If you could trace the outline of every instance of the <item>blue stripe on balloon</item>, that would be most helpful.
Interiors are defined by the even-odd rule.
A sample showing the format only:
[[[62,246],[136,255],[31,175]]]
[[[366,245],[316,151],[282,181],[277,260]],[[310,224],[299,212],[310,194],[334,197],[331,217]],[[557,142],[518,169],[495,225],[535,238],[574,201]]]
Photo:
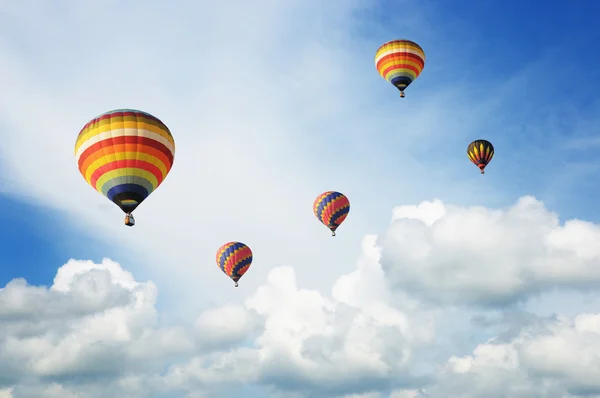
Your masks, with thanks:
[[[331,218],[330,226],[334,226],[337,227],[340,225],[335,221],[344,215],[348,214],[350,209],[349,210],[349,206],[347,206],[334,212]]]
[[[227,260],[229,256],[230,256],[237,250],[245,247],[247,246],[238,242],[230,246],[226,249],[224,250],[219,259],[219,266],[224,272],[224,268]]]
[[[317,207],[317,215],[319,219],[319,221],[323,222],[322,215],[322,213],[325,207],[334,200],[342,196],[342,194],[338,192],[332,192],[322,198],[318,206]]]
[[[251,256],[243,260],[233,268],[232,272],[232,276],[237,276],[239,271],[244,267],[247,265],[251,264],[253,259],[253,256]]]
[[[392,84],[396,86],[401,85],[406,87],[412,83],[412,78],[405,76],[400,76],[393,78],[391,81]]]
[[[112,201],[114,196],[124,193],[135,193],[139,195],[144,199],[148,197],[148,191],[143,187],[139,185],[135,184],[122,184],[114,187],[109,190],[107,194],[108,199]],[[141,199],[140,202],[141,204]]]

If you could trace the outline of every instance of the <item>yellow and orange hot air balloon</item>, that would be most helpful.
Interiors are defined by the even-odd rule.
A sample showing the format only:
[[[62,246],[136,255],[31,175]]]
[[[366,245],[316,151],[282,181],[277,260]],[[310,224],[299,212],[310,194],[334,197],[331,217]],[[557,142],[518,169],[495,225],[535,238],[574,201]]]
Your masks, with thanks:
[[[422,48],[414,42],[409,40],[392,40],[380,46],[375,55],[375,64],[378,71],[381,76],[397,88],[400,92],[400,97],[405,97],[404,91],[421,73],[424,67],[425,61],[425,54]]]
[[[486,140],[480,139],[474,141],[470,143],[467,149],[467,155],[471,162],[475,164],[480,170],[482,175],[484,174],[484,170],[491,160],[494,154],[494,148],[492,144]]]
[[[125,224],[132,227],[135,222],[131,213],[163,182],[170,170],[174,161],[175,143],[170,131],[159,119],[147,113],[137,110],[119,109],[107,112],[94,118],[83,127],[76,140],[74,151],[79,170],[87,183],[118,206],[126,214]]]

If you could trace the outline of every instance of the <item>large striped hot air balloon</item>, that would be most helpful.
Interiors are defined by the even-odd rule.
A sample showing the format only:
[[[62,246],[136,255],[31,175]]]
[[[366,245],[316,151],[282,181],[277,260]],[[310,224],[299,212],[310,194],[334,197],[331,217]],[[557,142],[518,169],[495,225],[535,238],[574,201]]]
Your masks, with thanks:
[[[219,248],[216,255],[216,261],[219,268],[235,282],[235,287],[238,287],[238,281],[248,270],[253,260],[253,254],[250,248],[242,242],[229,242]]]
[[[467,154],[469,158],[480,170],[482,175],[484,174],[484,170],[491,160],[494,154],[494,148],[492,144],[486,140],[480,139],[474,141],[470,143],[467,149]]]
[[[135,223],[132,213],[165,179],[173,164],[175,149],[174,140],[169,130],[158,118],[138,110],[121,109],[107,112],[94,118],[83,127],[77,138],[74,151],[79,170],[87,183],[118,206],[126,214],[125,224],[132,227]]]
[[[417,44],[409,40],[392,40],[380,46],[375,55],[375,64],[378,71],[381,76],[396,87],[400,92],[400,97],[405,97],[404,91],[420,74],[424,68],[425,60],[425,54],[422,48]]]
[[[316,198],[313,204],[313,211],[318,220],[331,230],[332,236],[336,236],[336,230],[346,218],[349,215],[350,205],[348,198],[341,193],[334,191],[329,191],[323,193]]]

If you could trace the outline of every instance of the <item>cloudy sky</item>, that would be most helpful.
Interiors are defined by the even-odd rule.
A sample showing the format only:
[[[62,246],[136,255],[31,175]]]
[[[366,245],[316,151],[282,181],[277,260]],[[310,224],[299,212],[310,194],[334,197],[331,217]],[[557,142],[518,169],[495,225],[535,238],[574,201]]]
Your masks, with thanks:
[[[78,397],[185,398],[545,398],[600,397],[600,218],[597,207],[600,139],[600,117],[598,53],[600,4],[592,0],[569,3],[550,1],[547,8],[516,0],[473,2],[421,0],[359,0],[155,1],[0,0],[0,378],[0,398]],[[87,185],[77,170],[72,149],[78,132],[89,119],[114,108],[136,108],[156,115],[171,129],[177,145],[174,167],[162,186],[136,211],[136,227],[124,227],[122,211]],[[415,40],[428,56],[424,72],[400,100],[397,90],[379,76],[372,61],[378,45],[398,37]],[[238,288],[214,264],[218,246],[234,239],[250,245],[255,261]],[[314,197],[329,189],[348,195],[352,210],[335,238],[311,213]],[[497,152],[484,177],[466,157],[466,145],[479,137],[492,141]]]

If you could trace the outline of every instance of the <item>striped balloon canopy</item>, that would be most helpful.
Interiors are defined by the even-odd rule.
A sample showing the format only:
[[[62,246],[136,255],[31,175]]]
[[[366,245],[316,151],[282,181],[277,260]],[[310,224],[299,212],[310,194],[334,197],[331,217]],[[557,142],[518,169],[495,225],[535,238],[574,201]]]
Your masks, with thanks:
[[[348,198],[341,193],[334,191],[327,191],[318,196],[313,203],[313,211],[318,220],[331,230],[332,236],[336,236],[336,231],[349,214],[350,208],[350,204]]]
[[[471,162],[477,166],[480,170],[481,174],[485,174],[484,171],[485,168],[489,163],[492,159],[494,155],[494,148],[491,142],[483,139],[478,139],[471,142],[467,148],[467,155]]]
[[[392,40],[380,46],[375,55],[375,64],[378,71],[381,76],[397,88],[400,92],[400,97],[404,97],[404,91],[420,74],[424,68],[425,60],[425,54],[422,48],[414,42],[409,40]]]
[[[81,130],[76,141],[74,151],[79,171],[89,185],[113,202],[127,214],[126,219],[127,226],[131,214],[164,180],[171,169],[174,160],[175,146],[174,140],[168,128],[157,118],[143,111],[128,109],[118,109],[100,115],[88,122]]]
[[[219,248],[216,255],[216,261],[219,268],[235,282],[235,287],[238,287],[238,281],[248,270],[253,260],[253,254],[250,248],[242,242],[228,242]]]

